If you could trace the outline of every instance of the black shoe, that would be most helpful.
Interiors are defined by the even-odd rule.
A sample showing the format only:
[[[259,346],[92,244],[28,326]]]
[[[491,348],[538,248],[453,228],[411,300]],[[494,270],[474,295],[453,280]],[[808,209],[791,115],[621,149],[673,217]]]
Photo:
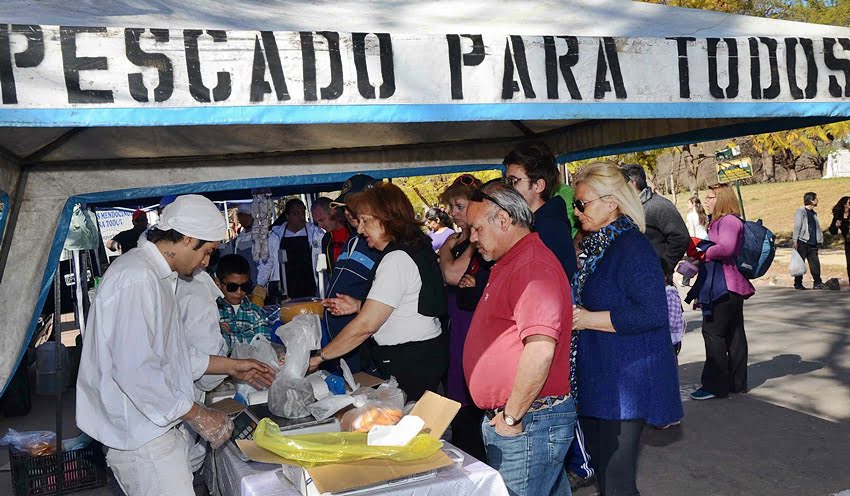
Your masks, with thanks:
[[[576,489],[589,486],[595,483],[596,479],[595,474],[588,477],[583,477],[579,475],[574,472],[568,470],[567,472],[568,478],[570,485],[571,490],[576,490]]]
[[[794,289],[799,290],[807,290],[810,288],[807,288],[801,285],[799,286],[795,285],[794,288]]]

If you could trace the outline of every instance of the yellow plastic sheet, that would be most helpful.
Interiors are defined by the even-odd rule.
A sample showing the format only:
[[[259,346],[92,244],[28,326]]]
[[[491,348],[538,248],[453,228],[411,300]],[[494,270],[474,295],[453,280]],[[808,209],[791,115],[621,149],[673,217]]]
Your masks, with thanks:
[[[426,434],[420,434],[405,447],[367,446],[367,433],[348,432],[311,434],[292,436],[286,436],[281,433],[278,425],[268,418],[264,418],[260,422],[254,434],[254,441],[259,446],[299,465],[306,468],[333,463],[341,463],[367,459],[384,459],[401,462],[428,458],[442,447],[442,442]]]

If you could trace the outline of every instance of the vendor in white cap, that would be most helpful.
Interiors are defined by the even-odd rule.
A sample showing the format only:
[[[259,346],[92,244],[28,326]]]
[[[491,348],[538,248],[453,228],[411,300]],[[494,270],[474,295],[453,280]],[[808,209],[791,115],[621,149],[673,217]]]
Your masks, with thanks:
[[[216,448],[228,439],[233,427],[227,416],[196,402],[193,381],[201,359],[188,346],[175,295],[178,276],[190,276],[199,268],[205,267],[225,232],[224,218],[212,202],[199,195],[186,195],[178,198],[164,210],[159,223],[149,230],[136,249],[116,260],[106,273],[93,301],[84,340],[76,393],[76,421],[79,428],[109,448],[107,460],[124,492],[130,495],[194,495],[188,456],[189,445],[186,434],[177,427],[184,421]],[[209,356],[205,374],[227,374],[260,386],[268,386],[273,379],[273,371],[267,366],[254,361]]]
[[[219,248],[219,252],[221,256],[232,254],[237,254],[242,256],[248,261],[251,273],[250,274],[251,281],[256,282],[258,277],[258,264],[253,255],[254,237],[254,202],[239,204],[237,211],[237,219],[240,225],[238,233],[234,239],[222,244]]]

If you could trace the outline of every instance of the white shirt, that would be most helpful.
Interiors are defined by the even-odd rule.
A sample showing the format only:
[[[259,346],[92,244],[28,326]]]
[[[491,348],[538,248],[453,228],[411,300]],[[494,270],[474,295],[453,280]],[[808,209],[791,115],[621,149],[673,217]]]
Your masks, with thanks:
[[[209,274],[203,270],[199,270],[192,278],[179,278],[177,286],[177,297],[180,316],[184,326],[189,347],[196,392],[195,399],[201,401],[205,393],[217,387],[228,376],[224,375],[204,375],[211,355],[227,356],[227,346],[220,330],[220,316],[216,300],[223,295]]]
[[[379,264],[372,287],[367,298],[389,305],[395,309],[387,320],[373,336],[378,345],[386,346],[427,340],[440,336],[441,326],[438,318],[421,315],[418,311],[419,294],[422,286],[419,270],[411,257],[402,250],[396,250],[384,256]]]
[[[80,429],[110,448],[134,450],[162,435],[180,422],[179,418],[191,409],[194,397],[193,379],[188,346],[178,311],[176,296],[177,277],[155,245],[145,240],[139,240],[138,248],[118,258],[109,269],[95,295],[87,323],[76,390],[76,422]]]
[[[702,239],[708,239],[708,233],[706,227],[700,224],[699,220],[699,216],[697,212],[689,211],[686,217],[686,223],[691,237],[696,237]]]
[[[257,284],[266,287],[270,281],[280,281],[281,265],[279,261],[280,253],[281,236],[290,237],[302,235],[306,234],[311,250],[311,259],[313,270],[313,275],[318,287],[318,276],[315,270],[317,262],[319,256],[325,256],[322,252],[322,239],[325,233],[323,230],[314,224],[307,222],[306,227],[297,233],[292,233],[287,230],[287,222],[280,226],[273,227],[269,235],[268,241],[269,251],[269,258],[259,263],[258,268]],[[300,233],[304,230],[304,234]]]

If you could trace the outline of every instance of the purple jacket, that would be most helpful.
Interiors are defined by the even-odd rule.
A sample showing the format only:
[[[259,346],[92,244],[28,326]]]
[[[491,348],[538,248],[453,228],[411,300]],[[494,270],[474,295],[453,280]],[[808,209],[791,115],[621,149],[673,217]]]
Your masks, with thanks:
[[[727,290],[747,298],[755,293],[755,289],[748,279],[739,272],[736,265],[735,258],[740,252],[743,246],[743,222],[737,217],[733,215],[726,215],[709,225],[709,240],[716,244],[706,250],[705,260],[719,262],[723,267]]]

